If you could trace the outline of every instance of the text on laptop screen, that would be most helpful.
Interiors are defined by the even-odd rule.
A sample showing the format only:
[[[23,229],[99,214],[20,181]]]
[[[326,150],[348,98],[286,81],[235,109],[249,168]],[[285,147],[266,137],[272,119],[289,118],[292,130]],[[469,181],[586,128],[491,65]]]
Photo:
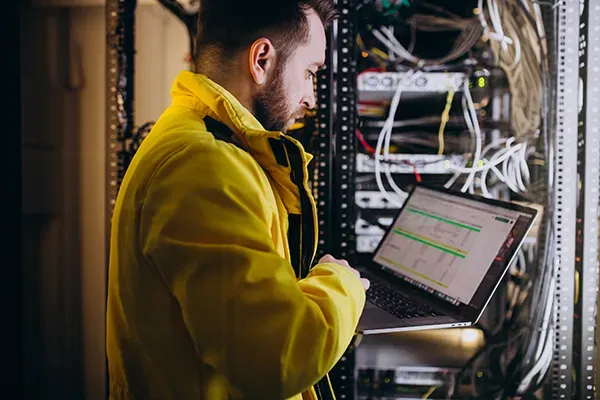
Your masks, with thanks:
[[[514,241],[515,233],[521,227],[526,230],[530,216],[520,212],[443,192],[417,187],[409,199],[376,253],[374,261],[401,276],[410,282],[455,304],[462,303],[469,305],[490,270],[496,264],[502,270],[508,261],[504,259],[504,253],[508,254]]]

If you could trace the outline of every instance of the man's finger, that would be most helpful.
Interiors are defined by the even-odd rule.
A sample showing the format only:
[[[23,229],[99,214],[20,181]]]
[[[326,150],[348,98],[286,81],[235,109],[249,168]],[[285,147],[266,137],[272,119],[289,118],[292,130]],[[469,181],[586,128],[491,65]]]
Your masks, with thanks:
[[[319,261],[319,263],[336,263],[337,260],[332,256],[328,254],[326,255],[324,255]]]
[[[362,278],[361,279],[362,283],[365,290],[366,292],[370,287],[370,281],[368,279]]]

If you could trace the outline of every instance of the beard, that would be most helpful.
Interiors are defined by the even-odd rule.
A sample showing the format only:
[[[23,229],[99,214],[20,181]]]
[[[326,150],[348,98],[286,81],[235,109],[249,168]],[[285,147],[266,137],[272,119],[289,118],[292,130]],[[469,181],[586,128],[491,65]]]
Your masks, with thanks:
[[[267,131],[276,131],[285,132],[289,126],[295,115],[299,114],[299,110],[291,111],[287,105],[287,100],[283,78],[283,69],[279,66],[283,63],[279,62],[277,67],[271,80],[260,93],[257,94],[254,100],[254,110],[255,116]]]

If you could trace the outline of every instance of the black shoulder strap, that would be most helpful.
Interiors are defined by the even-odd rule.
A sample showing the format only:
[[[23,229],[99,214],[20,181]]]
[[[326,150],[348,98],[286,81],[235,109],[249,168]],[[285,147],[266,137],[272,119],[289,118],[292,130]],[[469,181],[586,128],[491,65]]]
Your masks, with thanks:
[[[204,122],[208,131],[215,137],[215,139],[230,143],[241,149],[245,151],[241,146],[241,145],[234,140],[234,132],[228,127],[224,124],[208,116],[204,116]]]

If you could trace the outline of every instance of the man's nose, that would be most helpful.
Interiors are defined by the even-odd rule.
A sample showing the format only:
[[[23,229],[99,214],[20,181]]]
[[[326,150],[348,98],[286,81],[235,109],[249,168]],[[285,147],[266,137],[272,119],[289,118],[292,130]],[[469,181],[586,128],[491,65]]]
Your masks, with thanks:
[[[316,105],[316,101],[315,96],[313,91],[311,90],[310,94],[304,97],[303,102],[302,102],[305,108],[308,109],[313,109]]]

